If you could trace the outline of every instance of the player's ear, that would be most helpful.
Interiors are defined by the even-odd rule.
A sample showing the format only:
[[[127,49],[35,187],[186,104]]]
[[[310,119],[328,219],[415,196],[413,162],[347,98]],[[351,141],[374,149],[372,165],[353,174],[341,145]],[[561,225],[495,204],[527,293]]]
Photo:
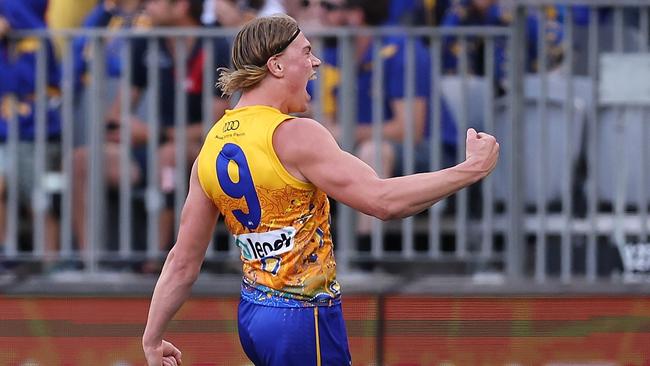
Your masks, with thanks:
[[[270,73],[275,76],[277,77],[281,77],[284,75],[283,70],[283,65],[277,57],[273,56],[267,61],[267,67]]]

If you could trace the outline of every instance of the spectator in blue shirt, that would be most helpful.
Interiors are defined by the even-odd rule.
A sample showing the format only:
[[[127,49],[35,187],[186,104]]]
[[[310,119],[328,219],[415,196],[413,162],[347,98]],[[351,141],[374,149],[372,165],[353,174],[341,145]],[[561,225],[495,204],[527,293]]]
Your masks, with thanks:
[[[89,13],[83,22],[82,28],[105,28],[113,30],[136,28],[144,27],[148,26],[148,21],[141,11],[141,0],[103,0]],[[73,40],[74,60],[74,69],[77,83],[77,87],[84,87],[86,76],[88,70],[89,56],[88,39],[84,36],[79,36]],[[108,39],[105,45],[106,63],[106,73],[109,78],[119,78],[121,70],[120,59],[120,50],[126,39],[117,37]]]
[[[409,103],[406,99],[406,82],[405,78],[406,60],[406,38],[398,35],[384,37],[379,53],[383,63],[384,79],[382,104],[383,108],[383,135],[391,144],[393,158],[394,164],[386,164],[385,176],[400,175],[404,173],[401,164],[402,146],[406,125],[406,108],[409,108]],[[431,110],[429,99],[431,92],[431,65],[428,53],[417,38],[414,45],[415,57],[415,87],[412,113],[414,117],[414,134],[416,149],[416,171],[429,171],[429,154],[418,154],[417,151],[428,151],[430,132],[428,126],[429,114],[437,112]],[[356,51],[359,56],[357,72],[358,93],[357,98],[357,117],[358,125],[356,135],[361,155],[375,146],[370,142],[372,127],[372,103],[371,94],[373,45],[369,37],[358,36],[356,40]],[[348,0],[350,26],[375,26],[383,24],[385,19],[385,6],[382,1]],[[444,99],[441,104],[442,128],[441,135],[444,145],[454,146],[456,139],[455,123]]]
[[[509,22],[504,16],[495,0],[459,0],[449,8],[442,22],[442,26],[447,27],[478,26],[507,26]],[[467,57],[468,73],[474,75],[484,75],[484,42],[482,37],[468,37],[466,53]],[[460,44],[457,37],[447,36],[443,38],[443,72],[447,74],[455,74],[459,72],[458,68],[460,56]],[[505,39],[498,38],[495,44],[494,56],[495,60],[495,81],[500,88],[505,78],[506,44]]]
[[[477,26],[509,26],[512,20],[512,14],[500,6],[497,0],[458,0],[448,11],[443,20],[442,25],[448,27]],[[548,69],[558,66],[562,56],[562,28],[559,22],[558,13],[554,6],[547,6],[542,14],[533,14],[528,16],[526,25],[528,38],[528,48],[526,52],[526,71],[535,72],[538,68],[538,24],[540,16],[546,17],[546,33],[544,39],[547,43]],[[467,47],[468,73],[472,75],[484,75],[484,51],[485,47],[483,37],[467,37]],[[506,39],[498,36],[495,41],[494,56],[494,72],[497,92],[504,92],[505,88],[507,45]],[[458,37],[448,36],[443,39],[443,71],[448,74],[455,74],[459,72],[458,67],[460,55],[460,49]]]
[[[46,122],[45,130],[47,142],[46,149],[46,169],[50,169],[58,163],[59,152],[57,144],[51,143],[60,137],[61,130],[59,89],[60,79],[60,72],[51,42],[47,39],[40,40],[35,37],[26,37],[9,40],[3,37],[11,30],[46,29],[45,14],[48,5],[46,0],[24,0],[20,1],[0,1],[0,186],[0,245],[5,240],[4,217],[6,188],[5,179],[8,167],[8,151],[6,145],[9,130],[8,122],[14,117],[18,123],[18,133],[17,158],[18,196],[19,204],[29,209],[32,195],[38,181],[34,176],[34,142],[36,131],[36,72],[37,52],[40,47],[44,48],[47,65],[46,72]],[[54,213],[50,211],[46,216],[46,249],[53,252],[58,246],[58,223]],[[10,106],[10,98],[16,102],[14,110]]]
[[[388,19],[386,25],[392,25],[437,26],[441,24],[441,21],[447,10],[451,4],[452,0],[390,0]]]
[[[38,38],[28,37],[17,40],[14,46],[15,52],[7,59],[3,73],[5,74],[4,87],[5,92],[15,95],[21,106],[18,110],[20,140],[27,141],[33,141],[35,132],[34,104],[36,85],[36,55],[40,42]],[[45,13],[47,6],[47,1],[41,0],[27,0],[23,1],[0,1],[0,16],[4,17],[9,27],[15,30],[42,29],[46,28]],[[49,138],[57,138],[60,134],[60,119],[58,115],[58,90],[60,82],[60,71],[51,42],[45,38],[43,45],[45,48],[47,63],[46,77],[50,100],[48,104],[47,133]],[[0,121],[0,141],[7,139],[7,121],[3,117]]]

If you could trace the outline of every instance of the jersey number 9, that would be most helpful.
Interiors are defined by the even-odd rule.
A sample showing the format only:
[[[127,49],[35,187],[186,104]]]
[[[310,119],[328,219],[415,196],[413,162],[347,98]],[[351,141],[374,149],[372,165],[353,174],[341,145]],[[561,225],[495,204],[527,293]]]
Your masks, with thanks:
[[[245,198],[249,213],[245,213],[241,210],[233,210],[232,213],[239,222],[250,230],[253,230],[258,227],[261,219],[261,211],[260,202],[256,192],[247,160],[242,149],[237,145],[230,143],[226,143],[218,155],[216,162],[216,169],[218,181],[224,193],[235,199]],[[228,171],[228,165],[232,160],[237,166],[239,179],[236,183],[231,178]]]

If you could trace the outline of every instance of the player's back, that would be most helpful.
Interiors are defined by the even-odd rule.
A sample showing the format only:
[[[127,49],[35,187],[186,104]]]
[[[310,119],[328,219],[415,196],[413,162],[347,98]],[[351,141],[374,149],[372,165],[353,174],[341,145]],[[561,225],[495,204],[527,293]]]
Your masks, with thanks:
[[[292,176],[283,166],[273,148],[273,132],[282,122],[294,118],[268,106],[251,106],[227,111],[209,132],[198,158],[198,175],[202,188],[215,203],[224,216],[227,228],[233,234],[240,249],[243,262],[244,280],[242,295],[253,302],[283,306],[310,306],[318,303],[339,301],[339,286],[335,278],[335,265],[330,231],[329,204],[326,194],[309,183],[303,182]]]

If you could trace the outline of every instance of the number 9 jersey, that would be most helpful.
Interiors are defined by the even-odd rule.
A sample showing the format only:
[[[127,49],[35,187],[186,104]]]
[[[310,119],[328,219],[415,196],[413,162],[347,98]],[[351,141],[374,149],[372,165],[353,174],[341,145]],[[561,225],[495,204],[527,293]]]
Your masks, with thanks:
[[[275,130],[281,123],[293,117],[268,106],[250,106],[227,111],[224,115],[211,129],[198,156],[198,176],[202,189],[213,201],[224,216],[227,228],[234,237],[240,250],[243,263],[243,273],[242,298],[262,305],[296,307],[330,305],[340,301],[340,287],[336,279],[333,246],[330,233],[330,219],[329,202],[325,193],[313,185],[299,180],[291,175],[282,165],[273,148],[272,137]]]

